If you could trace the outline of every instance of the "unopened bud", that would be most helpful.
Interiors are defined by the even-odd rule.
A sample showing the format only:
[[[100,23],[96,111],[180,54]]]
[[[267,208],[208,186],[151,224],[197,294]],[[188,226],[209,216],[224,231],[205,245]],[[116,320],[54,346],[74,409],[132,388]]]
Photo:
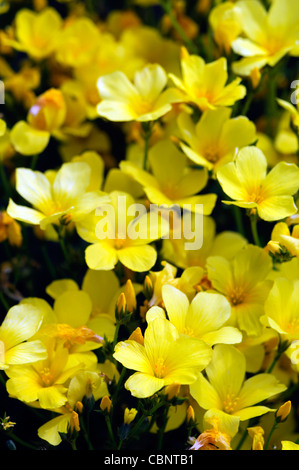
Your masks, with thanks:
[[[127,304],[127,311],[130,312],[130,313],[135,311],[136,309],[137,304],[135,291],[131,280],[129,279],[128,279],[125,285],[124,291],[125,297]]]
[[[144,338],[141,330],[140,327],[137,327],[131,334],[129,338],[129,340],[134,341],[142,345],[144,345]]]
[[[187,423],[194,422],[195,422],[195,413],[193,408],[190,404],[187,410]]]
[[[125,424],[129,424],[134,420],[136,416],[138,411],[134,408],[128,409],[130,408],[126,408],[124,414],[124,422]]]
[[[112,405],[112,403],[109,397],[107,395],[103,397],[100,404],[100,408],[102,411],[106,411],[106,412],[110,413]]]
[[[126,315],[127,309],[127,303],[125,294],[122,292],[120,295],[116,304],[115,315],[116,319],[118,320],[122,319]]]
[[[177,396],[180,390],[180,384],[176,382],[172,383],[174,384],[171,384],[165,388],[165,395],[167,396],[168,400],[172,400],[173,398]]]
[[[282,405],[280,406],[275,415],[277,421],[280,422],[284,422],[287,418],[290,413],[291,409],[291,401],[287,401]]]
[[[152,298],[153,294],[153,284],[151,279],[148,275],[145,277],[144,284],[144,290],[143,288],[144,294],[147,300],[149,300]]]

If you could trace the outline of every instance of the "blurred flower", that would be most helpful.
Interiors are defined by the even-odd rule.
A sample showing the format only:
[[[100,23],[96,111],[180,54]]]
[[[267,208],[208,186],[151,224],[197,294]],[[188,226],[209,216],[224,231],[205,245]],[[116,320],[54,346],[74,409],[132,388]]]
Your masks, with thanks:
[[[236,4],[241,11],[242,19],[242,27],[245,37],[239,37],[233,41],[232,46],[234,52],[244,57],[240,61],[233,63],[233,72],[242,76],[248,76],[252,70],[256,67],[260,69],[267,65],[274,67],[285,55],[293,53],[297,55],[295,51],[299,37],[298,25],[299,13],[298,2],[295,0],[275,0],[271,5],[269,11],[266,10],[262,3],[256,0],[241,0]]]
[[[19,11],[16,15],[15,21],[16,25],[16,40],[10,40],[8,39],[4,42],[17,50],[24,51],[35,60],[39,61],[52,55],[60,43],[59,40],[59,33],[62,27],[63,21],[58,12],[53,8],[49,7],[44,9],[40,12],[35,12],[25,8]]]

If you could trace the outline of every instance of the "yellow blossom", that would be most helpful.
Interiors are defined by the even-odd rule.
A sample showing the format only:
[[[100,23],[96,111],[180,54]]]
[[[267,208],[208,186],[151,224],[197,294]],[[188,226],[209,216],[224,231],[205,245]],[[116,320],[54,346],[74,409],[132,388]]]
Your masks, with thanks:
[[[198,436],[196,440],[192,446],[189,450],[232,450],[231,445],[231,440],[232,436],[228,434],[226,429],[224,430],[219,418],[216,413],[209,415],[207,412],[204,418],[204,431]]]
[[[126,424],[130,424],[135,418],[138,412],[135,408],[130,408],[132,409],[126,408],[124,414],[124,423]]]
[[[21,246],[23,237],[20,224],[13,219],[3,210],[0,214],[0,242],[3,242],[4,240],[8,240],[9,244],[13,246]]]
[[[141,398],[149,397],[160,390],[165,386],[169,385],[175,382],[182,384],[188,384],[193,383],[196,379],[198,372],[204,368],[209,362],[211,357],[211,349],[202,341],[188,337],[180,336],[173,324],[164,318],[157,317],[148,323],[144,337],[144,345],[131,340],[124,341],[117,343],[113,357],[127,368],[137,371],[129,377],[125,384],[125,388],[129,390],[133,396]]]
[[[42,312],[37,308],[33,306],[17,305],[10,308],[5,317],[0,327],[0,369],[7,371],[14,365],[26,364],[36,362],[47,357],[47,352],[40,340],[33,338],[39,329],[41,325],[43,318]]]
[[[221,49],[225,49],[224,50],[227,55],[231,50],[231,43],[242,33],[241,11],[237,4],[230,1],[226,1],[222,3],[215,6],[211,11],[209,15],[209,21],[211,25],[214,35],[214,39]]]
[[[165,284],[162,288],[162,296],[165,309],[170,320],[180,334],[194,338],[198,338],[211,346],[218,343],[235,344],[241,342],[242,336],[238,329],[225,325],[229,318],[231,313],[231,308],[229,302],[223,295],[215,293],[200,292],[194,296],[193,301],[189,303],[188,296],[173,286]],[[152,310],[152,308],[147,312],[147,319]]]
[[[182,101],[194,104],[202,110],[210,109],[214,109],[221,106],[231,106],[237,101],[243,98],[246,94],[246,88],[242,85],[240,85],[241,79],[237,77],[231,84],[226,85],[228,77],[227,68],[227,62],[226,58],[222,57],[214,62],[206,63],[202,57],[195,55],[190,55],[186,49],[182,47],[181,60],[182,77],[180,78],[171,73],[170,76],[177,88],[183,92],[183,96]]]
[[[26,52],[31,57],[35,60],[39,61],[53,54],[59,44],[58,39],[58,35],[62,27],[63,20],[55,9],[50,7],[44,9],[40,12],[35,12],[25,8],[20,10],[16,15],[16,40],[6,40],[7,44],[18,50]]]
[[[78,403],[82,403],[84,397],[91,393],[96,401],[108,393],[107,386],[103,378],[96,372],[88,370],[86,371],[78,372],[70,381],[67,392],[67,401],[65,405],[54,410],[58,415],[38,428],[38,434],[40,438],[45,440],[54,446],[59,445],[62,441],[60,433],[64,433],[66,434],[70,427],[77,423],[77,431],[80,432],[80,427],[78,427],[78,414],[76,413],[82,405],[78,407]]]
[[[59,221],[64,216],[68,216],[75,224],[102,203],[107,201],[107,197],[100,191],[96,191],[86,192],[90,182],[91,172],[89,165],[84,162],[70,162],[62,165],[52,180],[44,173],[24,168],[17,168],[16,173],[16,190],[25,200],[32,204],[33,208],[28,207],[16,204],[11,198],[7,208],[7,213],[13,218],[34,225],[39,225],[43,231],[50,224],[59,225]]]
[[[274,248],[274,253],[281,254],[289,254],[290,257],[294,256],[299,257],[299,225],[297,224],[292,227],[292,231],[286,222],[278,222],[274,227],[271,234],[271,239],[268,243],[266,248],[270,250]]]
[[[297,306],[297,302],[299,285],[298,280],[292,280],[282,277],[278,277],[274,282],[273,286],[268,295],[265,302],[265,314],[261,319],[263,323],[278,333],[282,338],[282,339],[290,342],[299,340],[299,318]]]
[[[168,140],[162,140],[152,147],[149,152],[148,159],[152,171],[150,172],[140,169],[135,163],[128,161],[122,161],[119,166],[123,172],[129,175],[142,186],[147,197],[152,204],[163,205],[170,208],[174,205],[190,207],[189,211],[194,211],[209,215],[214,208],[217,198],[217,194],[198,194],[204,189],[208,182],[208,174],[206,169],[198,170],[191,170],[187,164],[187,157],[176,148],[175,144]]]
[[[90,269],[98,270],[112,270],[118,261],[128,268],[137,272],[143,272],[152,268],[156,261],[157,255],[155,248],[149,244],[168,232],[168,225],[160,216],[151,222],[150,213],[139,211],[134,199],[129,194],[118,191],[114,191],[109,194],[110,203],[104,207],[100,214],[91,214],[83,219],[77,226],[77,231],[81,238],[90,244],[85,251],[86,263]],[[124,217],[119,224],[120,215],[120,211]],[[136,219],[136,210],[139,215]]]
[[[262,219],[268,221],[272,221],[279,220],[292,215],[298,211],[294,201],[293,195],[298,191],[299,185],[299,170],[296,165],[283,162],[276,164],[267,175],[267,161],[265,156],[261,150],[254,146],[246,147],[239,151],[234,161],[227,164],[218,170],[217,174],[217,178],[226,194],[233,200],[231,201],[224,201],[225,204],[231,204],[257,212],[258,216]]]
[[[64,121],[66,116],[66,105],[61,91],[54,88],[51,88],[38,97],[29,109],[26,122],[22,120],[16,123],[13,127],[10,135],[12,144],[17,152],[26,155],[32,155],[41,153],[48,145],[51,135],[57,131]]]
[[[256,0],[241,0],[237,4],[241,11],[242,19],[242,28],[245,35],[234,40],[232,46],[234,52],[244,57],[244,58],[232,64],[234,73],[244,76],[248,76],[252,70],[256,67],[260,69],[267,65],[273,67],[286,55],[295,53],[298,37],[298,21],[299,15],[298,2],[295,0],[275,0],[271,5],[269,11],[266,10],[262,3]]]
[[[273,283],[267,278],[272,269],[272,261],[270,256],[263,249],[253,245],[248,245],[241,250],[230,260],[228,260],[221,256],[210,256],[207,260],[207,268],[208,278],[211,283],[211,288],[225,295],[231,305],[231,315],[229,320],[229,324],[236,326],[249,335],[257,336],[261,334],[262,330],[260,319],[264,312],[264,303]]]
[[[257,139],[255,125],[246,116],[231,117],[232,109],[224,107],[213,110],[206,110],[202,115],[199,121],[194,123],[190,115],[186,113],[181,113],[178,118],[178,125],[181,137],[180,147],[189,159],[196,164],[205,167],[215,172],[221,166],[233,160],[236,153],[242,148],[254,143]]]
[[[73,366],[68,363],[70,352],[60,344],[58,346],[55,341],[49,339],[45,344],[49,356],[45,360],[40,360],[32,365],[16,365],[6,371],[9,378],[7,382],[7,390],[9,394],[26,403],[37,402],[41,408],[49,409],[53,410],[62,406],[67,402],[67,381],[79,371],[84,368],[84,364],[80,363]]]
[[[167,84],[167,75],[164,69],[158,64],[150,64],[135,73],[134,78],[134,85],[123,72],[116,72],[99,78],[98,83],[99,92],[102,100],[99,104],[97,109],[99,116],[106,118],[112,121],[142,121],[140,122],[154,121],[172,110],[172,103],[180,101],[180,94],[173,88],[169,88],[165,89]]]
[[[263,450],[264,442],[264,431],[262,427],[260,426],[256,426],[248,428],[247,428],[249,436],[252,438],[252,450]]]
[[[246,367],[246,361],[245,356],[232,345],[225,345],[219,344],[214,347],[212,359],[210,363],[206,368],[207,379],[201,372],[197,381],[190,385],[190,392],[192,396],[204,410],[219,410],[220,423],[226,419],[229,422],[245,421],[254,417],[260,416],[270,411],[275,411],[267,406],[258,404],[286,390],[285,386],[279,383],[273,375],[266,373],[261,373],[245,379]]]

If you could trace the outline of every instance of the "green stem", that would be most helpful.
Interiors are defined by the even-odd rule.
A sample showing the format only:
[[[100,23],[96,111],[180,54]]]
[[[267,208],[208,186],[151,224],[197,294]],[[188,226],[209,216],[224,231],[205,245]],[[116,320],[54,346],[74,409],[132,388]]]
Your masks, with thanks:
[[[257,217],[252,216],[251,218],[250,216],[251,228],[251,229],[253,240],[255,244],[256,245],[260,247],[262,246],[260,240],[258,233],[257,226]]]
[[[241,209],[237,206],[232,206],[233,208],[234,215],[237,229],[240,234],[244,236],[245,236],[245,232],[243,224],[242,215]]]
[[[13,433],[11,432],[10,432],[6,435],[14,441],[17,442],[23,446],[29,449],[36,450],[38,450],[35,446],[31,445],[31,444],[24,441]]]
[[[198,50],[196,46],[193,42],[186,34],[184,30],[179,23],[174,15],[172,11],[172,7],[171,3],[167,0],[162,0],[161,5],[165,12],[168,16],[174,28],[178,33],[181,37],[187,47],[190,51],[190,52],[194,54],[198,54]]]
[[[113,444],[115,449],[117,449],[117,444],[114,435],[111,423],[110,415],[108,413],[105,417],[106,422],[109,436]]]
[[[10,186],[8,181],[9,181],[4,168],[2,161],[0,161],[0,173],[1,179],[5,194],[5,195],[8,199],[10,196]]]
[[[0,288],[0,299],[3,305],[7,312],[10,308],[10,307],[5,298],[2,291],[1,290]]]
[[[266,443],[264,447],[264,450],[268,450],[269,444],[273,434],[277,427],[277,422],[275,421],[269,433]]]
[[[37,155],[32,156],[31,166],[31,170],[35,170],[36,168],[37,163],[39,156],[39,154],[35,154]]]
[[[235,449],[235,450],[239,450],[243,447],[242,446],[246,439],[248,433],[247,428],[246,428],[238,444]]]
[[[141,126],[143,127],[144,135],[144,144],[145,142],[144,152],[143,169],[145,170],[147,169],[147,165],[149,148],[150,139],[152,134],[152,127],[153,123],[151,122],[146,122]]]

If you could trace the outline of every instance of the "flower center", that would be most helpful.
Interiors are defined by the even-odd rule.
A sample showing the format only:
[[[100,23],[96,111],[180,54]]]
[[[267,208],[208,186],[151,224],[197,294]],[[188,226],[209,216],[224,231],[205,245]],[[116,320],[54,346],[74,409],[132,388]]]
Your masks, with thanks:
[[[286,327],[286,329],[290,335],[295,335],[299,333],[299,318],[296,318],[289,321]]]
[[[40,372],[40,377],[44,386],[47,387],[49,387],[53,382],[54,377],[53,376],[51,372],[50,368],[46,367]]]
[[[219,160],[218,149],[215,145],[211,145],[205,149],[205,157],[209,162],[214,163],[218,161]]]
[[[245,294],[243,288],[237,287],[235,287],[229,296],[231,304],[233,305],[237,305],[243,303],[245,298]]]
[[[228,393],[223,401],[223,409],[226,413],[230,414],[234,412],[236,409],[239,399],[240,398],[233,393]]]
[[[163,377],[165,372],[165,368],[164,359],[159,357],[155,363],[154,368],[154,373],[156,377],[161,378]]]

